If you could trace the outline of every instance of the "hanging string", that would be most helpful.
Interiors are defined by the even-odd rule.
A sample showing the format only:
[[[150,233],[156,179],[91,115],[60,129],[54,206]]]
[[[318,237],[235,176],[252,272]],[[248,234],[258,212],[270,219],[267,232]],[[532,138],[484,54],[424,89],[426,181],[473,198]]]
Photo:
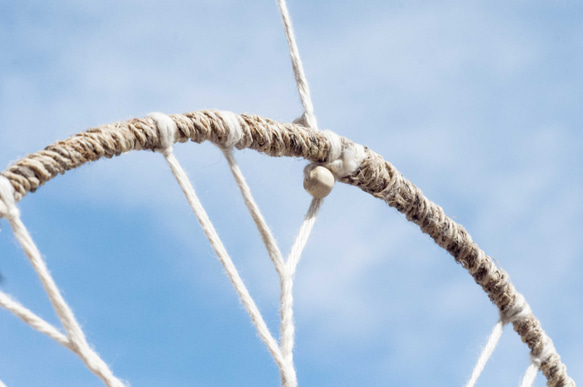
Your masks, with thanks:
[[[318,129],[317,121],[315,116],[309,87],[297,45],[291,19],[285,0],[278,0],[278,4],[282,18],[288,44],[291,61],[297,87],[304,110],[304,114],[302,117],[305,122],[306,126],[314,129]]]
[[[531,387],[534,383],[535,380],[538,373],[538,369],[536,365],[532,363],[531,363],[527,369],[523,377],[520,387]]]
[[[52,338],[65,347],[70,349],[70,340],[56,328],[38,316],[7,294],[0,291],[0,305],[15,315],[34,329]]]
[[[224,121],[226,138],[220,146],[228,162],[232,173],[246,205],[259,231],[263,241],[280,278],[281,290],[281,337],[279,346],[269,331],[258,309],[238,273],[233,263],[196,194],[188,177],[176,159],[172,151],[176,126],[171,118],[160,113],[153,113],[148,116],[156,123],[160,136],[160,145],[159,152],[163,154],[176,178],[210,242],[226,271],[260,336],[267,346],[280,370],[283,387],[297,387],[297,378],[293,362],[294,334],[295,330],[293,318],[293,278],[302,253],[315,222],[322,200],[314,199],[304,219],[288,258],[284,261],[278,246],[255,201],[237,162],[232,153],[232,147],[241,139],[242,131],[236,115],[226,112],[214,112]]]
[[[295,336],[295,327],[293,305],[293,293],[294,277],[302,252],[311,233],[321,206],[323,199],[313,198],[307,213],[301,226],[286,262],[286,267],[285,274],[281,279],[281,293],[280,297],[281,305],[281,336],[280,343],[282,355],[287,363],[290,367],[294,367],[293,356],[293,352]],[[289,386],[296,386],[298,381],[296,381]]]
[[[503,331],[504,322],[500,319],[495,325],[490,335],[486,345],[483,349],[477,362],[473,370],[470,380],[466,383],[465,387],[474,387],[485,366],[487,362],[491,356],[498,343]]]
[[[294,336],[295,328],[293,322],[293,278],[300,255],[295,253],[295,247],[301,252],[301,242],[304,238],[303,232],[307,232],[308,236],[323,199],[318,199],[314,198],[310,206],[308,213],[296,240],[298,245],[294,244],[292,251],[288,260],[285,275],[281,277],[281,345],[282,353],[287,362],[293,366],[293,356]],[[304,114],[299,118],[293,121],[302,124],[313,129],[318,130],[317,120],[315,116],[309,87],[296,41],[292,23],[287,4],[285,0],[278,0],[278,4],[283,22],[295,79],[297,87],[304,110]],[[336,147],[338,150],[342,147]],[[334,157],[334,161],[338,157]]]
[[[222,147],[225,156],[248,209],[254,220],[276,269],[280,277],[280,286],[281,290],[280,299],[281,306],[280,347],[283,358],[286,363],[291,379],[284,382],[284,386],[296,386],[297,382],[293,358],[293,352],[295,332],[295,325],[293,317],[293,288],[294,276],[303,251],[314,225],[323,200],[317,198],[313,199],[297,235],[289,255],[284,262],[281,253],[273,236],[253,197],[249,187],[232,152],[232,147],[240,139],[242,131],[240,124],[236,115],[229,112],[217,112],[225,124],[228,134],[227,145]]]
[[[285,269],[285,263],[276,241],[259,208],[255,201],[237,162],[232,153],[232,148],[227,149],[223,149],[224,154],[229,165],[230,169],[240,191],[246,205],[260,233],[260,235],[277,272],[280,276],[284,275]]]
[[[217,255],[240,298],[259,334],[281,370],[285,371],[285,365],[279,347],[270,332],[254,301],[250,295],[229,255],[198,197],[186,173],[174,155],[173,150],[174,137],[176,130],[176,124],[167,116],[160,113],[153,113],[148,116],[155,121],[160,134],[160,147],[159,152],[163,154],[169,166],[199,222],[213,249]]]

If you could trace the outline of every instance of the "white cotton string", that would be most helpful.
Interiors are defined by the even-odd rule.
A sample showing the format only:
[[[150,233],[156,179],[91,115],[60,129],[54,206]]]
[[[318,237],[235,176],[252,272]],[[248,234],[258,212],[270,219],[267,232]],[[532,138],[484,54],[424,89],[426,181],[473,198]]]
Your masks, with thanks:
[[[314,225],[322,203],[323,203],[323,199],[313,199],[307,212],[304,218],[304,220],[299,230],[289,255],[286,261],[287,273],[293,276],[294,275],[302,253],[308,240]]]
[[[179,163],[173,153],[171,145],[164,148],[160,148],[159,152],[165,156],[170,168],[187,199],[212,247],[217,255],[240,298],[258,332],[259,336],[263,340],[278,366],[282,372],[282,378],[286,377],[285,373],[286,367],[281,354],[279,347],[270,332],[254,301],[250,295],[208,216],[195,192],[194,188],[184,170]],[[171,142],[167,138],[173,138],[176,131],[176,124],[167,116],[157,113],[149,116],[157,125],[161,139],[160,144],[168,144]]]
[[[318,130],[317,121],[314,112],[310,91],[297,45],[291,19],[287,5],[286,0],[278,0],[278,4],[283,22],[291,60],[297,87],[304,110],[304,114],[293,122],[299,124]],[[326,166],[333,172],[337,179],[347,176],[358,168],[364,159],[365,155],[364,148],[356,144],[350,144],[344,147],[340,138],[333,132],[326,131],[323,134],[327,136],[330,146],[330,151]]]
[[[301,59],[297,45],[290,15],[285,0],[278,0],[278,3],[284,26],[291,60],[297,87],[303,107],[305,111],[303,118],[308,126],[314,129],[318,129],[317,121],[314,113],[314,109],[308,84],[304,71]]]
[[[502,333],[504,325],[520,320],[522,318],[531,314],[531,310],[523,295],[518,294],[512,303],[508,305],[504,312],[500,312],[500,318],[493,329],[487,343],[482,352],[475,366],[470,379],[465,387],[472,387],[474,386],[498,343]],[[550,356],[554,349],[551,341],[547,336],[545,340],[546,345],[537,358],[531,358],[532,364],[528,369],[525,375],[525,380],[529,380],[530,375],[533,371],[530,369],[535,366],[535,376],[536,374],[536,365],[539,365]],[[523,380],[523,387],[531,385],[525,385]]]
[[[531,363],[527,369],[523,377],[520,387],[531,387],[534,383],[535,380],[538,373],[538,370],[537,366],[533,363]]]
[[[284,265],[279,267],[282,258],[274,238],[251,194],[250,190],[231,151],[225,150],[224,152],[236,181],[240,189],[245,202],[255,222],[280,277],[281,287],[281,337],[280,346],[282,355],[286,364],[288,377],[282,382],[285,387],[297,387],[297,379],[293,362],[293,351],[295,330],[293,316],[293,281],[295,272],[303,250],[307,242],[323,200],[318,198],[313,200],[302,224],[290,253]]]
[[[286,365],[288,378],[282,381],[285,387],[297,387],[297,379],[293,359],[293,353],[295,330],[293,315],[293,283],[295,272],[303,251],[313,227],[323,199],[313,199],[288,257],[283,267],[278,267],[281,257],[277,244],[258,207],[253,199],[250,189],[246,183],[238,165],[230,151],[225,151],[225,155],[228,161],[236,181],[240,189],[245,202],[251,214],[254,219],[277,271],[280,276],[281,292],[281,333],[280,346],[282,355]]]
[[[223,149],[224,153],[234,177],[240,190],[245,203],[256,224],[266,248],[280,278],[281,294],[281,332],[280,347],[285,366],[285,372],[282,372],[282,385],[285,387],[293,387],[297,386],[297,378],[291,354],[293,347],[293,312],[292,308],[293,300],[291,293],[293,286],[293,276],[290,276],[287,262],[284,262],[277,244],[256,203],[240,169],[230,149]],[[284,309],[284,305],[289,306]]]
[[[224,149],[223,151],[235,180],[239,188],[245,203],[258,229],[271,259],[277,272],[281,277],[285,270],[285,264],[283,258],[276,241],[271,232],[258,206],[255,201],[237,162],[234,157],[231,149]]]
[[[22,305],[7,294],[3,292],[0,292],[0,305],[11,312],[34,329],[41,333],[45,334],[55,340],[60,344],[70,349],[70,343],[68,338],[53,326]]]
[[[8,179],[0,175],[0,216],[5,217],[9,220],[15,237],[17,239],[38,275],[55,311],[67,333],[68,341],[67,347],[78,355],[92,372],[101,379],[108,387],[124,387],[123,383],[115,377],[107,365],[89,345],[86,340],[85,336],[72,311],[63,298],[46,265],[38,249],[20,218],[20,214],[14,200],[14,190]],[[27,315],[21,309],[19,317]],[[10,305],[10,300],[3,300]],[[62,338],[56,341],[62,342]],[[35,323],[40,322],[36,319]]]
[[[228,145],[223,145],[222,149],[247,207],[259,231],[271,259],[280,277],[281,293],[281,331],[280,348],[286,367],[286,378],[282,378],[282,384],[286,387],[297,387],[297,379],[293,362],[293,351],[295,330],[293,316],[293,280],[297,266],[314,224],[323,199],[313,199],[288,257],[284,262],[276,241],[252,195],[251,191],[232,152],[233,141],[228,141]],[[218,112],[223,120],[228,138],[232,136],[241,137],[241,128],[237,116],[228,112]],[[341,150],[341,144],[338,136],[331,138],[334,140],[338,139],[336,158],[340,156]]]
[[[283,22],[289,49],[290,56],[297,87],[304,110],[303,115],[292,122],[302,125],[318,130],[317,121],[315,115],[309,87],[296,41],[291,19],[287,5],[286,0],[278,0],[278,4]],[[327,136],[330,146],[330,150],[326,166],[333,172],[337,179],[344,177],[357,169],[365,158],[364,148],[356,144],[350,144],[344,147],[340,138],[333,132],[325,131],[323,134]]]
[[[281,277],[281,349],[283,358],[289,366],[293,368],[293,352],[295,332],[295,325],[293,315],[293,284],[295,272],[300,259],[315,222],[323,200],[314,198],[311,203],[307,213],[297,235],[289,255],[286,261],[286,266],[285,275]],[[297,386],[297,380],[295,380],[287,386],[293,387]]]
[[[234,113],[228,112],[218,112],[225,123],[225,127],[228,132],[228,138],[227,143],[221,148],[229,165],[230,169],[240,191],[246,205],[256,225],[270,257],[278,274],[281,276],[284,270],[284,262],[283,257],[275,239],[260,210],[254,199],[250,189],[232,152],[232,148],[242,136],[242,129],[237,117]]]
[[[464,387],[473,387],[477,381],[483,370],[487,362],[491,356],[498,343],[503,331],[504,323],[501,319],[495,325],[490,335],[486,345],[483,349],[477,362],[474,368],[470,379]]]

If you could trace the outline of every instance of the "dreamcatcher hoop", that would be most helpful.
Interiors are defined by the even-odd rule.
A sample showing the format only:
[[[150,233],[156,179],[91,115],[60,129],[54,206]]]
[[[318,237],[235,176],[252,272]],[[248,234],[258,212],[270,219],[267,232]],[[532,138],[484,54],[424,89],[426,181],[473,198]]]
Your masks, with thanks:
[[[426,198],[419,189],[406,179],[388,162],[369,148],[364,148],[365,156],[353,173],[338,178],[341,182],[352,185],[382,200],[402,213],[440,246],[450,253],[472,276],[498,308],[503,322],[511,322],[514,329],[530,349],[533,360],[548,380],[548,386],[563,386],[574,385],[550,340],[522,297],[510,282],[507,274],[495,264],[493,260],[482,251],[463,227],[446,216],[440,207]],[[156,122],[152,117],[116,123],[95,128],[50,146],[19,161],[2,173],[14,189],[14,199],[17,201],[58,175],[92,161],[104,158],[110,158],[135,150],[157,150],[167,146],[161,136]],[[342,145],[342,151],[336,160],[330,158],[333,147],[329,135],[297,124],[284,124],[254,115],[243,114],[236,116],[241,128],[241,139],[233,144],[238,149],[252,149],[272,157],[300,157],[312,163],[329,165],[347,155],[344,150],[353,148],[356,144],[343,137],[338,137]],[[231,135],[231,127],[220,112],[203,111],[169,116],[177,127],[175,142],[199,142],[210,141],[222,147],[227,146]]]
[[[223,150],[271,255],[272,249],[269,232],[257,211],[231,153],[231,148],[252,149],[273,157],[298,157],[309,161],[308,174],[319,166],[331,172],[338,181],[355,186],[394,207],[449,253],[465,268],[497,307],[500,313],[500,318],[468,384],[473,386],[500,336],[504,325],[510,323],[529,348],[532,362],[524,378],[530,386],[538,368],[546,376],[548,386],[575,386],[555,348],[521,294],[516,291],[505,271],[480,249],[464,228],[446,216],[440,207],[426,198],[419,189],[406,179],[388,162],[371,150],[330,132],[319,132],[285,2],[279,0],[298,88],[305,111],[303,116],[293,124],[282,124],[268,119],[246,114],[236,115],[227,112],[205,111],[167,116],[159,113],[143,118],[101,126],[52,145],[20,160],[3,172],[0,181],[0,216],[9,219],[16,235],[36,269],[67,332],[66,336],[53,328],[4,293],[0,293],[0,303],[30,325],[53,338],[79,355],[90,369],[109,386],[123,386],[122,382],[113,376],[106,364],[91,349],[48,272],[37,249],[20,219],[15,203],[56,176],[91,161],[117,156],[135,150],[152,150],[164,154],[233,283],[280,369],[284,386],[297,386],[290,347],[286,351],[284,339],[279,347],[270,336],[253,304],[234,268],[222,255],[226,255],[189,182],[172,153],[174,142],[199,142],[210,141]],[[305,245],[304,224],[308,235],[322,199],[330,190],[320,196],[308,180],[308,190],[315,196],[297,240]],[[293,277],[295,266],[289,272],[278,268],[278,261],[273,260],[282,279],[282,337],[286,337],[286,329],[290,329],[293,348],[293,315],[285,316],[285,276]],[[291,323],[291,327],[285,324],[286,317]],[[290,256],[294,262],[294,247]],[[291,298],[291,283],[287,292]],[[297,253],[297,261],[303,245]]]

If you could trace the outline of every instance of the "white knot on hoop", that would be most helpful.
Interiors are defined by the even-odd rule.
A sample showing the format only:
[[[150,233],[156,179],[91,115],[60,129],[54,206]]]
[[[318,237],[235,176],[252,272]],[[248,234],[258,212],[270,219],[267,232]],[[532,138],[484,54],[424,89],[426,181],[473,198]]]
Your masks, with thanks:
[[[157,129],[159,133],[159,145],[156,151],[166,155],[172,152],[172,148],[174,144],[175,140],[175,136],[178,130],[175,122],[167,115],[163,113],[158,112],[154,112],[147,115],[147,117],[153,120],[156,125]]]
[[[532,313],[530,307],[522,294],[518,294],[514,301],[513,305],[509,305],[505,312],[500,312],[500,319],[504,324],[513,323],[519,320],[528,316]]]
[[[540,369],[542,363],[546,362],[552,355],[556,353],[556,350],[552,341],[544,332],[541,340],[543,344],[541,349],[539,353],[531,352],[530,357],[532,362],[536,367]]]
[[[362,163],[365,157],[365,150],[363,146],[342,138],[333,132],[328,130],[319,132],[327,138],[329,146],[329,152],[326,161],[322,163],[312,163],[307,165],[304,170],[304,187],[306,191],[316,199],[322,199],[330,193],[334,185],[335,181],[350,175],[358,169]]]
[[[342,139],[335,133],[329,130],[325,130],[320,132],[323,135],[327,138],[329,145],[329,153],[326,162],[329,163],[337,160],[341,157],[343,149]]]
[[[501,320],[504,324],[516,322],[532,315],[532,311],[522,294],[518,294],[512,305],[508,307],[504,313],[500,312]],[[541,364],[548,360],[556,351],[552,340],[543,331],[541,339],[542,345],[531,351],[530,356],[532,364],[539,368],[540,368]]]
[[[326,161],[323,165],[331,171],[335,176],[337,180],[345,177],[351,174],[359,168],[365,158],[365,150],[363,146],[342,138],[332,131],[326,130],[321,132],[327,139],[330,147],[328,157]]]
[[[292,121],[292,123],[306,127],[310,127],[306,113],[305,111],[304,113]]]
[[[20,213],[16,205],[14,197],[14,189],[12,185],[8,179],[4,176],[0,174],[0,218],[5,218],[9,220],[19,217]]]
[[[532,315],[532,311],[522,294],[518,294],[514,301],[514,303],[507,308],[504,312],[500,312],[500,319],[503,324],[513,323],[526,318]],[[548,360],[555,352],[555,348],[551,339],[543,331],[541,339],[542,345],[538,348],[530,353],[531,363],[540,369],[541,364]]]
[[[236,146],[243,137],[243,130],[237,114],[227,111],[215,111],[214,113],[223,120],[226,136],[226,141],[222,144],[216,144],[225,149],[230,149]]]

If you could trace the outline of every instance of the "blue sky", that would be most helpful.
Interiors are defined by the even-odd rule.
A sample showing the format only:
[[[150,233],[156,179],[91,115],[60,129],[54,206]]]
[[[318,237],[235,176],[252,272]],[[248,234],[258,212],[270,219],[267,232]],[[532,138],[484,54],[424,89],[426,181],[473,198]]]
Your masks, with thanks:
[[[574,380],[583,381],[583,284],[583,223],[583,134],[582,130],[583,4],[573,1],[464,2],[460,1],[289,1],[320,126],[367,145],[390,161],[452,217],[466,227],[481,247],[507,270],[554,341]],[[140,152],[98,162],[57,178],[21,202],[22,216],[92,343],[118,376],[137,386],[271,386],[279,384],[278,371],[251,324],[160,154]],[[287,122],[302,114],[275,1],[93,1],[15,2],[0,0],[0,162],[5,166],[31,152],[93,126],[156,112],[178,113],[209,108],[252,113]],[[497,317],[496,310],[466,272],[394,209],[354,188],[338,185],[325,203],[298,270],[296,285],[297,350],[295,358],[301,386],[463,385]],[[278,280],[219,151],[209,144],[180,144],[175,149],[273,333],[278,329]],[[0,311],[0,378],[9,386],[101,386],[75,356],[5,312]],[[288,250],[310,200],[301,187],[303,161],[269,158],[244,150],[236,156],[284,252]],[[18,248],[6,222],[0,220],[0,267],[4,280],[0,286],[48,321],[59,324],[28,262]],[[516,386],[528,363],[528,350],[508,326],[479,384]],[[545,385],[540,374],[536,386]]]

